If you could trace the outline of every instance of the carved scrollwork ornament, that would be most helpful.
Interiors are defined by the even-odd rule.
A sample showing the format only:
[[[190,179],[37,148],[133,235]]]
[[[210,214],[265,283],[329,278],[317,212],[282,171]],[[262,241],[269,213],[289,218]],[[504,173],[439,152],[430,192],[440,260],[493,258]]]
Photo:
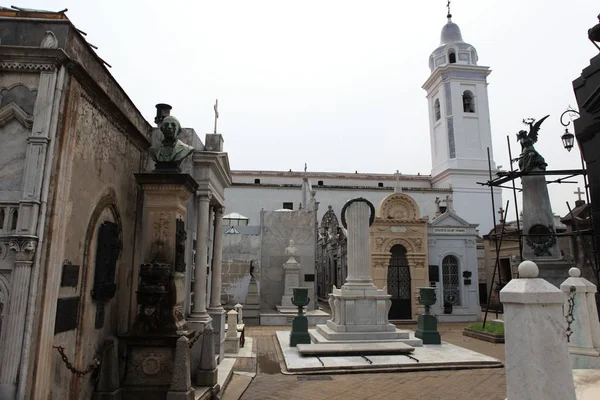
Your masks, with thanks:
[[[34,240],[11,240],[8,245],[8,249],[15,252],[15,261],[32,261],[38,243]]]

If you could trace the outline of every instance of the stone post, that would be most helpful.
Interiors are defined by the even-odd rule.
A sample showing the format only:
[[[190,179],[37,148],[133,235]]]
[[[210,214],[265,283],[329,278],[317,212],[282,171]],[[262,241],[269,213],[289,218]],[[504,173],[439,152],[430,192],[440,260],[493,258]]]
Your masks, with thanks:
[[[0,398],[14,398],[15,385],[21,360],[23,338],[25,326],[25,319],[29,294],[29,290],[32,262],[37,243],[35,240],[11,240],[8,248],[15,253],[15,265],[11,275],[11,290],[7,308],[5,312],[6,318],[3,324],[2,340],[0,344],[0,356],[2,361],[0,365]]]
[[[191,376],[189,340],[184,335],[178,339],[176,344],[175,361],[171,385],[166,398],[168,400],[194,400],[195,389],[191,387]]]
[[[207,322],[210,318],[206,310],[207,276],[207,258],[208,254],[207,247],[208,233],[209,207],[210,197],[207,195],[199,195],[197,196],[198,202],[198,214],[196,234],[196,254],[194,276],[194,283],[193,306],[192,312],[190,315],[190,320]]]
[[[237,337],[237,319],[238,313],[234,310],[230,310],[227,314],[227,321],[228,327],[226,337],[229,338],[233,337]]]
[[[226,353],[235,354],[239,353],[241,334],[237,330],[237,319],[238,315],[235,310],[230,310],[227,314],[227,323],[228,327],[223,348]]]
[[[369,233],[370,217],[373,212],[370,208],[370,204],[362,201],[346,204],[347,210],[345,214],[347,221],[347,226],[348,236],[347,240],[348,258],[348,275],[346,279],[345,286],[372,286],[370,266],[370,252]]]
[[[196,371],[195,382],[196,386],[205,386],[212,387],[217,384],[218,371],[215,357],[214,342],[213,338],[214,332],[211,324],[208,324],[202,334],[202,339],[201,353],[199,365]]]
[[[210,305],[208,312],[212,319],[212,323],[216,333],[215,340],[216,351],[220,356],[221,361],[224,357],[224,348],[223,344],[225,339],[225,311],[222,306],[220,301],[221,289],[222,253],[223,216],[224,211],[224,207],[216,207],[214,215],[214,234],[213,241],[212,264]]]
[[[518,268],[520,279],[513,279],[500,291],[500,299],[504,305],[507,400],[576,400],[574,384],[566,337],[566,323],[562,308],[565,301],[565,294],[544,279],[538,278],[539,270],[533,261],[523,261]]]
[[[238,313],[238,319],[237,323],[240,324],[244,324],[243,319],[243,315],[242,313],[243,305],[239,303],[234,306],[235,311]]]
[[[102,350],[102,365],[101,363],[99,378],[96,390],[92,396],[92,400],[117,400],[121,399],[119,366],[118,345],[117,339],[113,337],[105,341]]]
[[[569,273],[570,277],[561,284],[560,288],[567,296],[567,300],[564,307],[565,316],[572,320],[570,328],[572,332],[569,338],[569,350],[571,357],[573,369],[600,369],[600,323],[597,317],[597,310],[595,300],[595,294],[597,291],[597,287],[586,279],[581,277],[581,271],[577,268],[570,268]]]

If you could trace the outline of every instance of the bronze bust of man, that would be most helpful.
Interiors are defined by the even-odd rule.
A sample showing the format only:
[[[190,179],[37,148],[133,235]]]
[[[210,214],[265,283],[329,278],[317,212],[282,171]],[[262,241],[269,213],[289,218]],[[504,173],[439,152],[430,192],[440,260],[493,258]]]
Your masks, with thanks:
[[[172,116],[168,116],[161,122],[160,129],[165,137],[160,144],[150,148],[150,157],[155,161],[157,170],[166,169],[179,169],[179,166],[183,160],[194,152],[194,148],[184,143],[178,139],[181,130],[181,126],[178,120]]]

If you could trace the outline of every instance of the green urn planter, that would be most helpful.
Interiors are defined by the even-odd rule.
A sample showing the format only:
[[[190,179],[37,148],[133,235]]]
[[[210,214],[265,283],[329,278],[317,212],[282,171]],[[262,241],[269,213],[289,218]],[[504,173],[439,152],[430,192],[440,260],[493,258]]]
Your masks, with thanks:
[[[310,300],[308,296],[308,288],[303,288],[299,287],[297,288],[292,288],[293,293],[292,304],[298,307],[298,313],[294,318],[292,325],[292,330],[290,334],[290,346],[295,348],[297,344],[310,344],[311,342],[310,336],[308,332],[308,319],[303,313],[303,308],[309,304]]]
[[[430,314],[430,307],[437,302],[435,287],[419,287],[419,303],[425,306],[425,313],[418,317],[418,324],[415,336],[423,340],[423,344],[441,344],[441,338],[439,333],[437,330],[437,318],[433,315]]]

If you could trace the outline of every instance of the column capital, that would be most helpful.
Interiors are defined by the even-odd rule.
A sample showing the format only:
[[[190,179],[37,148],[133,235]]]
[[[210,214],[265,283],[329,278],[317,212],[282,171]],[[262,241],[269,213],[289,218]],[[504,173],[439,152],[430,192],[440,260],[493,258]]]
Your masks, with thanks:
[[[211,200],[213,196],[211,192],[209,191],[202,191],[198,190],[196,193],[197,200],[202,201],[209,201]]]
[[[220,215],[222,217],[225,211],[225,206],[218,205],[220,206],[215,206],[214,209],[215,214]]]
[[[8,246],[10,250],[15,252],[15,260],[18,261],[32,262],[37,246],[37,239],[28,238],[26,239],[16,239],[10,240]]]

